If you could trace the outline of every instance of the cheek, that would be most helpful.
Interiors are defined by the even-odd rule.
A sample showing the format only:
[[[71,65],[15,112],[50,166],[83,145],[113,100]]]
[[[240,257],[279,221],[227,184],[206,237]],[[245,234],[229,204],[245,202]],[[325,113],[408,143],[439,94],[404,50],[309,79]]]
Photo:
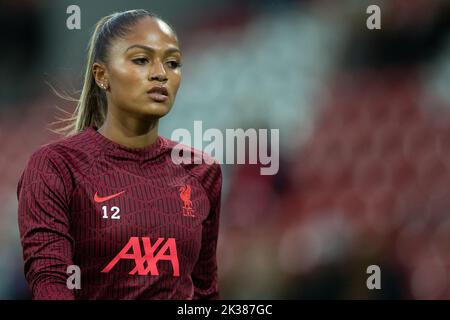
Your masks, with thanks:
[[[122,94],[128,94],[140,87],[136,85],[142,82],[143,77],[145,77],[145,73],[138,68],[134,68],[128,64],[124,63],[120,63],[115,65],[112,69],[111,76],[111,85],[114,89],[114,87],[119,88]],[[127,90],[121,90],[125,88]]]
[[[177,92],[181,82],[181,74],[179,73],[174,73],[170,79],[173,87],[173,89],[175,93]]]

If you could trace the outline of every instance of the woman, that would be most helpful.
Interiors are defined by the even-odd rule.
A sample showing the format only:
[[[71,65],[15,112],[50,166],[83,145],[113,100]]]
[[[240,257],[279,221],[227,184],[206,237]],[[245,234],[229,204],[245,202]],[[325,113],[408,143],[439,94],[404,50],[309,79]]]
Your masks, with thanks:
[[[183,299],[218,298],[216,247],[218,235],[221,187],[221,170],[216,161],[197,164],[176,164],[170,159],[176,143],[158,135],[158,121],[172,108],[181,78],[181,53],[176,35],[169,25],[155,15],[144,10],[133,10],[114,14],[100,20],[91,38],[82,94],[65,138],[43,146],[32,155],[18,183],[19,225],[24,258],[24,271],[34,299]],[[81,273],[81,289],[72,289],[70,283],[71,265],[78,266]],[[190,157],[206,156],[193,149]]]

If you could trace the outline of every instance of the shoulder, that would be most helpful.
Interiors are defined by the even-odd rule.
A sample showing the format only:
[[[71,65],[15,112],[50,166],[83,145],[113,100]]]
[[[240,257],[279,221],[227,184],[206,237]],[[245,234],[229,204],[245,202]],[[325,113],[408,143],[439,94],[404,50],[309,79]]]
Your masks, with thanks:
[[[171,159],[174,164],[183,166],[187,170],[195,174],[210,174],[221,175],[221,167],[218,161],[213,157],[209,154],[203,151],[193,147],[171,140],[167,138],[163,137],[164,142],[166,146],[170,152]]]
[[[165,138],[163,138],[166,145],[170,152],[171,162],[175,165],[180,165],[191,175],[199,181],[207,191],[213,192],[221,189],[222,179],[222,172],[220,164],[214,157],[203,151],[187,145]]]
[[[64,190],[69,190],[73,188],[74,180],[74,170],[80,162],[87,163],[93,158],[93,152],[87,149],[85,145],[89,144],[88,132],[84,131],[77,134],[61,138],[38,147],[31,153],[19,179],[18,190],[23,186],[32,184],[37,182],[49,185],[54,189],[58,186],[64,185]]]
[[[19,196],[22,189],[28,188],[34,185],[44,185],[50,187],[53,193],[65,189],[64,185],[70,181],[71,174],[67,167],[66,163],[63,157],[56,151],[55,146],[57,142],[45,144],[39,147],[30,155],[19,179],[17,187],[17,195]]]
[[[80,156],[80,154],[91,154],[96,152],[90,145],[89,132],[85,130],[81,132],[73,135],[62,137],[46,144],[42,145],[35,150],[30,156],[30,160],[45,159],[55,162],[67,160],[69,161],[75,156]]]
[[[42,146],[43,147],[53,151],[60,154],[64,154],[64,152],[68,152],[70,150],[77,150],[92,151],[94,145],[92,137],[92,133],[90,128],[88,128],[83,131],[79,133],[73,135],[62,137],[54,141]]]
[[[80,157],[80,154],[86,153],[83,147],[86,140],[86,132],[82,132],[74,135],[63,137],[38,147],[32,152],[28,160],[25,170],[32,169],[37,169],[44,172],[53,170],[54,171],[62,172],[66,174],[74,157]]]
[[[28,160],[27,164],[26,169],[37,169],[42,170],[48,168],[53,168],[58,167],[61,161],[61,157],[55,149],[53,143],[49,144],[46,144],[39,147],[34,151],[33,151]]]

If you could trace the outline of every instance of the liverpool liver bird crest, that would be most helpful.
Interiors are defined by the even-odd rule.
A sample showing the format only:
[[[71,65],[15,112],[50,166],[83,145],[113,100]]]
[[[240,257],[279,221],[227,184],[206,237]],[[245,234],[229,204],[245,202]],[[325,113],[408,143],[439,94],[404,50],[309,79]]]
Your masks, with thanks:
[[[185,216],[194,217],[193,212],[193,207],[191,199],[191,186],[189,185],[185,185],[180,188],[180,197],[183,202],[183,215]]]

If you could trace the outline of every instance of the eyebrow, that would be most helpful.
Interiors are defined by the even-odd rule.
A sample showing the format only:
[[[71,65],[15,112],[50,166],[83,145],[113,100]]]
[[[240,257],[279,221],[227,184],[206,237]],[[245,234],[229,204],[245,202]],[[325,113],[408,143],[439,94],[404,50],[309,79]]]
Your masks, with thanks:
[[[125,53],[134,48],[138,48],[154,53],[156,50],[153,48],[148,46],[136,44],[129,47],[125,50]],[[181,53],[179,49],[175,47],[171,47],[165,50],[165,54],[174,53]]]

